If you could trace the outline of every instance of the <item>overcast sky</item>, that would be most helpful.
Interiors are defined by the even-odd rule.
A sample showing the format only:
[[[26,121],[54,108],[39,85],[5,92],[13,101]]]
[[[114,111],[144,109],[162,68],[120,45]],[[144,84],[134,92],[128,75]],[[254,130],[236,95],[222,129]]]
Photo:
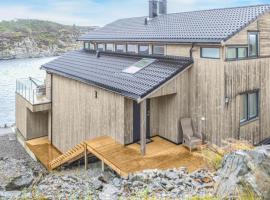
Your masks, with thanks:
[[[148,15],[148,0],[0,0],[0,20],[9,20],[18,18],[31,19],[38,19],[54,21],[64,24],[88,25],[95,25],[102,26],[116,19],[130,17]],[[270,0],[168,0],[168,11],[169,13],[202,9],[242,6],[257,4],[263,4],[270,3]]]

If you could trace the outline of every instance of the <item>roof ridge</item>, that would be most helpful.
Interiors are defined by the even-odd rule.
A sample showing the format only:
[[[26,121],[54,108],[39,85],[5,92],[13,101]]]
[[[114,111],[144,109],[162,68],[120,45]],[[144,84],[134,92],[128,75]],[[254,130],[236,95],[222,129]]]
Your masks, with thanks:
[[[241,8],[247,8],[256,7],[269,6],[269,10],[270,8],[270,3],[268,4],[258,4],[243,6],[230,7],[216,8],[207,9],[195,10],[188,11],[178,12],[169,13],[157,16],[158,17],[166,16],[171,15],[181,14],[186,13],[193,13],[207,11],[223,10],[227,10]],[[114,21],[103,26],[103,27],[109,24],[111,24],[118,21],[123,20],[139,18],[146,18],[149,16],[135,16],[137,17],[133,17],[121,18],[117,19]]]
[[[216,8],[208,9],[194,10],[190,11],[178,12],[171,13],[165,14],[165,15],[169,15],[178,14],[187,13],[200,12],[207,11],[222,10],[227,10],[241,8],[247,8],[256,7],[269,6],[269,10],[270,8],[270,3],[268,4],[258,4],[252,5],[242,6],[230,7]],[[164,16],[164,15],[160,15],[160,16]]]

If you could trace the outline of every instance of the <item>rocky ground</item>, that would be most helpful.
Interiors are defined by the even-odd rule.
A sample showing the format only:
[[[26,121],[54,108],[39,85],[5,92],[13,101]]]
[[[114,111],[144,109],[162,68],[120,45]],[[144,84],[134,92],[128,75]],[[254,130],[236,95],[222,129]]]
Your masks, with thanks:
[[[208,196],[233,197],[237,199],[235,191],[240,191],[244,185],[250,187],[254,193],[262,199],[270,199],[270,146],[260,147],[250,151],[238,151],[225,156],[221,168],[216,172],[210,172],[209,170],[203,169],[190,173],[184,168],[165,170],[149,170],[131,175],[124,180],[108,169],[102,172],[100,162],[92,162],[89,167],[89,170],[85,171],[82,166],[66,167],[52,173],[48,173],[40,164],[31,160],[11,134],[0,137],[0,199],[86,199],[142,199],[154,197],[156,199],[187,199],[193,196],[200,197]]]

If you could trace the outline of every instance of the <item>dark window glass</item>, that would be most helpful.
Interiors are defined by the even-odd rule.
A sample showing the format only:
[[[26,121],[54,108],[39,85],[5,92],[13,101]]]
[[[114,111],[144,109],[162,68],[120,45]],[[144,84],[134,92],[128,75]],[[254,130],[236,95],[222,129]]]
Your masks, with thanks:
[[[85,50],[89,50],[89,42],[84,42],[84,48]]]
[[[244,122],[248,120],[247,111],[248,113],[247,108],[247,102],[248,104],[247,99],[247,94],[244,94],[240,96],[240,103],[241,101],[240,110],[240,122]]]
[[[100,51],[105,51],[105,44],[98,44],[98,48],[96,48]]]
[[[153,45],[153,54],[156,55],[164,55],[165,53],[165,49],[164,45]]]
[[[227,59],[231,60],[240,59],[247,58],[247,47],[230,47],[228,48],[227,49]]]
[[[117,44],[116,47],[116,52],[122,53],[126,52],[126,45],[124,44]]]
[[[240,59],[243,58],[247,58],[247,47],[241,47],[237,48],[238,59],[239,57]]]
[[[258,55],[258,33],[249,33],[249,56],[252,57],[257,57]]]
[[[220,49],[218,48],[201,48],[201,57],[204,58],[212,58],[216,59],[220,58]]]
[[[227,51],[227,59],[236,59],[237,57],[237,48],[228,48]]]
[[[128,44],[127,48],[127,52],[130,53],[136,53],[137,51],[137,45],[133,44]]]
[[[106,51],[108,51],[113,52],[114,50],[114,45],[112,44],[106,44]]]
[[[149,45],[139,45],[139,53],[142,54],[149,54]]]
[[[258,117],[259,106],[258,99],[258,92],[254,92],[250,93],[247,93],[240,96],[240,103],[241,101],[240,110],[240,122],[242,123],[248,121],[257,117]]]

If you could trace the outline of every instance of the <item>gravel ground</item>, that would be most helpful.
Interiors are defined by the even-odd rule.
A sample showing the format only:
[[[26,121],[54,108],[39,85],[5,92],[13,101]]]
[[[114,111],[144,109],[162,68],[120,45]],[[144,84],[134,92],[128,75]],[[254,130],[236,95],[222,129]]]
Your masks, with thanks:
[[[8,135],[0,136],[0,157],[4,157],[18,159],[24,159],[30,162],[34,162],[33,161],[18,142],[14,133],[9,133]]]

